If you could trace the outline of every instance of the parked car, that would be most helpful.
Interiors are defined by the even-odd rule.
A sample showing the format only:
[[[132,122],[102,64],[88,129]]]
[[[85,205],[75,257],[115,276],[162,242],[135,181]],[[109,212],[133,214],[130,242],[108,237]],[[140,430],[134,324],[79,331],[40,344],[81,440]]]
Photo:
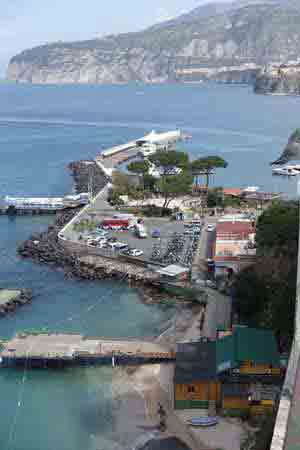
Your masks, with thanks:
[[[215,225],[211,224],[208,224],[206,230],[208,231],[206,232],[211,232],[215,230]]]
[[[109,242],[108,244],[111,249],[115,249],[122,250],[127,248],[128,246],[127,244],[120,242],[116,241],[118,242]]]
[[[151,234],[152,238],[160,238],[161,234],[160,230],[158,229],[154,229]]]
[[[139,257],[143,255],[145,253],[142,250],[138,249],[131,249],[129,252],[129,256],[135,257]]]
[[[107,239],[108,243],[117,242],[117,238],[116,237],[112,237]]]
[[[102,249],[103,248],[108,248],[108,244],[107,241],[101,241],[98,243],[98,247]]]
[[[95,232],[96,235],[101,236],[107,236],[108,234],[109,233],[101,228],[97,228]]]
[[[146,228],[141,224],[136,224],[135,227],[135,231],[138,238],[143,239],[147,238],[148,236]]]
[[[122,231],[122,226],[116,225],[112,225],[110,228],[111,230],[116,232],[121,231]]]
[[[209,258],[207,260],[207,265],[210,267],[214,267],[215,265],[215,261],[213,259]]]

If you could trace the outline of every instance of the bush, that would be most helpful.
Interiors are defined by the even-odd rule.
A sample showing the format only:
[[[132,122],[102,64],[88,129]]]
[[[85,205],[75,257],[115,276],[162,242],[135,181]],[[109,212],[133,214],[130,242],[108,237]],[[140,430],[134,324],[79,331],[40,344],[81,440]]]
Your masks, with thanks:
[[[238,409],[233,409],[231,410],[224,410],[222,416],[223,414],[223,417],[235,418],[239,418],[243,421],[248,421],[250,416],[249,412],[248,410]]]
[[[155,205],[150,205],[148,206],[147,206],[142,209],[143,215],[145,215],[147,217],[170,217],[172,214],[172,209],[159,207]]]

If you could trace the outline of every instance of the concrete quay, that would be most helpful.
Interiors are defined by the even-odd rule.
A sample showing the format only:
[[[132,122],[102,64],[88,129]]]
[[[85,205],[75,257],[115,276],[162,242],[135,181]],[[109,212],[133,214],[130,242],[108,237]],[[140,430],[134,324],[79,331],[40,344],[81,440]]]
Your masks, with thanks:
[[[171,351],[167,348],[155,343],[141,340],[121,340],[94,338],[86,338],[78,334],[34,334],[25,335],[20,334],[9,341],[3,341],[0,353],[1,363],[2,367],[6,367],[25,366],[29,368],[52,367],[60,367],[82,365],[119,365],[156,364],[162,362],[170,362],[175,360],[175,353]]]

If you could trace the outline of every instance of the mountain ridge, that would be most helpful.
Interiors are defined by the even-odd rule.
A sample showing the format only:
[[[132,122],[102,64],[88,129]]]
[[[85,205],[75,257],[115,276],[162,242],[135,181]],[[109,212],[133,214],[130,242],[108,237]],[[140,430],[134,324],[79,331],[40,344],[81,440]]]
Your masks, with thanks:
[[[15,81],[37,83],[126,83],[130,81],[161,82],[185,79],[185,69],[193,68],[199,79],[218,78],[214,70],[233,72],[239,75],[244,71],[253,70],[274,61],[286,62],[300,56],[300,2],[293,0],[273,0],[257,1],[237,1],[230,3],[208,3],[172,20],[161,23],[138,32],[110,35],[100,38],[83,41],[51,43],[26,50],[12,58],[7,71],[7,78]]]

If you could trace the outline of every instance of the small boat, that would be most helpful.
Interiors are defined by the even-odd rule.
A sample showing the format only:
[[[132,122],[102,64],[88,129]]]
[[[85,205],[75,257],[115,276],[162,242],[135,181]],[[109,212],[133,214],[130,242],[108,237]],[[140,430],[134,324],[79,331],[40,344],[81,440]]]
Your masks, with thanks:
[[[200,417],[192,418],[192,419],[188,421],[188,424],[194,427],[208,427],[217,425],[219,420],[217,416],[213,417]]]
[[[300,165],[298,164],[296,165],[286,165],[282,167],[272,169],[272,173],[275,175],[290,176],[295,176],[300,174]]]

